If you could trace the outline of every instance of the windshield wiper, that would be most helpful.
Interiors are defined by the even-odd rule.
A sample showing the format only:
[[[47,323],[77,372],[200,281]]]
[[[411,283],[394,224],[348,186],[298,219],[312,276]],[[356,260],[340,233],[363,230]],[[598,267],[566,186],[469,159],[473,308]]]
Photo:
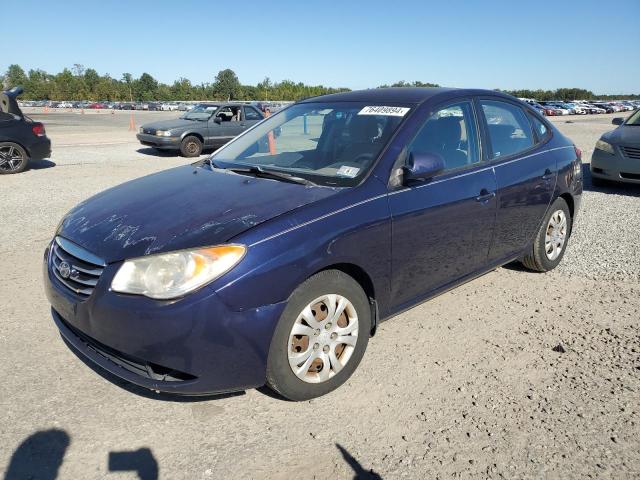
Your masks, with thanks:
[[[317,184],[304,178],[285,173],[269,170],[265,170],[261,167],[257,166],[253,166],[248,168],[226,168],[230,171],[241,174],[248,174],[263,178],[268,178],[290,182],[309,186]]]

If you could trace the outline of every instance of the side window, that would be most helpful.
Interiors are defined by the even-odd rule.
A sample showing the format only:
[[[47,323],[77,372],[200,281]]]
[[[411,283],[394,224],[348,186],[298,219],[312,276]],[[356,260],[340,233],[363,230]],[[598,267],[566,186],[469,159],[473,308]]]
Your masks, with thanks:
[[[221,118],[223,122],[232,121],[240,121],[240,116],[241,108],[234,106],[227,106],[220,109],[216,115],[216,116]]]
[[[547,138],[549,134],[549,130],[547,126],[541,121],[533,115],[529,115],[532,127],[536,135],[539,142],[543,141]]]
[[[518,153],[531,147],[534,143],[531,127],[523,110],[519,107],[512,104],[500,101],[496,101],[480,100],[487,124],[493,153],[493,158],[498,158]]]
[[[262,120],[262,117],[254,108],[250,107],[244,107],[245,115],[245,120],[251,121],[252,120]]]
[[[439,155],[443,158],[446,170],[455,169],[471,165],[480,161],[477,132],[472,105],[470,101],[465,101],[449,105],[437,111],[429,117],[422,128],[409,146],[408,152],[431,153]]]

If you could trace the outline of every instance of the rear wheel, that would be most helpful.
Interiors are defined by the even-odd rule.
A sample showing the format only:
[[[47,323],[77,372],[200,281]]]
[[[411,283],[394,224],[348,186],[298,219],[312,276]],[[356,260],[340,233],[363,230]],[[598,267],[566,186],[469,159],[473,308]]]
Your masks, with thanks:
[[[347,380],[358,366],[366,349],[371,329],[371,310],[366,294],[354,279],[338,270],[327,270],[314,275],[299,286],[291,296],[276,328],[270,347],[267,369],[267,385],[290,400],[302,401],[323,395],[337,388]]]
[[[195,157],[199,156],[202,152],[203,145],[201,140],[195,136],[192,135],[185,137],[182,141],[180,149],[182,155],[186,157]]]
[[[18,144],[11,142],[0,142],[0,174],[10,174],[23,172],[27,168],[28,162],[28,156],[25,150]]]
[[[561,261],[565,253],[569,235],[571,230],[571,221],[572,221],[567,203],[563,198],[558,198],[551,206],[546,216],[534,241],[530,252],[522,261],[525,267],[535,271],[544,272],[554,269]]]

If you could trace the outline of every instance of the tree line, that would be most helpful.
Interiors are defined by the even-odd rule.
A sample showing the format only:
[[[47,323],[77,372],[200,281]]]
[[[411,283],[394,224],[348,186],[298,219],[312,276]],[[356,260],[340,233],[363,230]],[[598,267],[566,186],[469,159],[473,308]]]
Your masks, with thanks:
[[[5,89],[20,85],[24,88],[23,100],[78,100],[101,101],[177,101],[200,100],[261,100],[266,101],[297,100],[314,96],[347,91],[351,89],[326,87],[321,85],[313,86],[286,80],[279,82],[273,82],[267,77],[256,85],[242,85],[233,69],[220,70],[211,83],[194,84],[186,78],[180,78],[169,84],[161,83],[148,73],[143,73],[138,79],[129,73],[125,73],[118,79],[107,74],[101,75],[93,68],[86,68],[80,64],[74,64],[72,68],[66,68],[56,74],[50,74],[40,69],[31,69],[27,72],[19,65],[11,64],[5,74],[0,76],[0,83]],[[640,95],[636,94],[622,95],[596,95],[588,90],[577,88],[561,88],[554,90],[501,90],[516,97],[542,100],[609,99],[620,98],[639,99]],[[396,87],[438,87],[438,84],[432,83],[400,81],[390,85],[382,85],[377,88]]]
[[[94,69],[76,63],[71,69],[67,68],[56,74],[50,74],[40,69],[32,69],[27,72],[18,65],[14,64],[9,66],[5,74],[0,76],[0,83],[5,89],[20,85],[24,88],[23,100],[78,100],[101,101],[177,101],[200,100],[263,100],[268,101],[291,100],[346,91],[350,89],[308,85],[287,80],[272,82],[268,77],[256,85],[242,85],[237,76],[231,69],[220,70],[211,83],[194,84],[186,78],[180,78],[169,84],[161,83],[148,73],[143,73],[138,79],[125,72],[119,80],[107,74],[101,75]]]

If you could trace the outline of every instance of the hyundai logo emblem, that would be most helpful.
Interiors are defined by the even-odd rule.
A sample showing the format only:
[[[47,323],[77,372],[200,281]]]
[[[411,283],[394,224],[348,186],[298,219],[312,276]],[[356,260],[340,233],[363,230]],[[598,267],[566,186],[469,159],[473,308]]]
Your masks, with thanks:
[[[65,279],[69,278],[69,277],[71,273],[71,267],[67,262],[63,261],[59,264],[58,269],[59,272],[61,277]]]

